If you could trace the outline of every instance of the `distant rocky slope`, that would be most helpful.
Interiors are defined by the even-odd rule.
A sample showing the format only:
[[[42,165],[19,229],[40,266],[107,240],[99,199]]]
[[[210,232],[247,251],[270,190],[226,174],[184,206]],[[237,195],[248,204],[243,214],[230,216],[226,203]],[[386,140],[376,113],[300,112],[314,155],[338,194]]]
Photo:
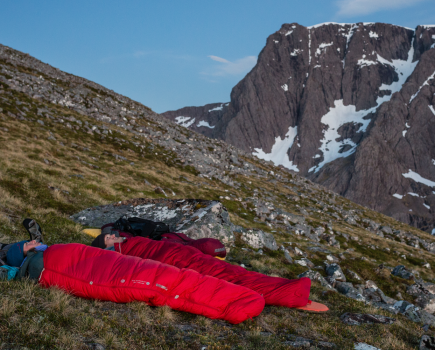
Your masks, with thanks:
[[[165,117],[179,122],[182,116],[184,125],[205,135],[223,140],[243,150],[291,169],[358,203],[430,232],[435,224],[435,116],[435,26],[418,26],[415,30],[388,24],[374,23],[341,24],[329,23],[308,27],[293,23],[283,25],[280,30],[270,36],[259,56],[257,64],[249,74],[232,89],[230,103],[223,105],[217,116],[210,107],[191,107],[163,113]],[[199,126],[208,123],[209,127]]]

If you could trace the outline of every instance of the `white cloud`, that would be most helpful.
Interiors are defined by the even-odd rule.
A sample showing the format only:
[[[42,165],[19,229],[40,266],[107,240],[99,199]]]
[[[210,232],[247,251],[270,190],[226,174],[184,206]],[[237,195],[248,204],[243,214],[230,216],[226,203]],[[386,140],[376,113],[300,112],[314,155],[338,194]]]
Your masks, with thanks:
[[[360,15],[364,15],[384,10],[390,10],[413,6],[427,0],[360,0],[338,0],[337,3],[339,10],[337,14],[341,16],[346,16],[350,17]]]
[[[207,56],[220,64],[215,66],[212,69],[202,73],[203,75],[222,76],[243,75],[249,72],[255,65],[257,61],[257,56],[247,56],[232,62],[220,57],[211,55]]]
[[[210,58],[215,61],[223,63],[230,63],[229,61],[223,58],[221,58],[217,56],[209,55],[211,56],[207,56]]]

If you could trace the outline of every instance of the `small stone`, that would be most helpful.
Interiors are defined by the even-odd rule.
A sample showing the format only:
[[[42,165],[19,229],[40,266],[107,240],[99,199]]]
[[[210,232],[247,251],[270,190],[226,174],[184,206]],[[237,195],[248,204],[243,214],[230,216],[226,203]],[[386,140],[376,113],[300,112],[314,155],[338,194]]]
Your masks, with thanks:
[[[334,263],[338,263],[340,260],[336,257],[330,254],[326,256],[326,259],[330,262]]]
[[[375,347],[365,343],[359,342],[354,344],[354,350],[382,350]]]
[[[315,266],[311,261],[306,258],[301,258],[303,259],[293,261],[295,262],[295,263],[300,265],[303,266],[307,267],[312,268]]]
[[[293,262],[293,260],[288,250],[286,249],[284,249],[284,254],[285,258],[288,262],[292,264]]]
[[[360,281],[362,280],[360,276],[355,272],[351,270],[350,271],[348,268],[347,273],[350,277],[350,278]]]
[[[102,345],[98,343],[89,343],[91,344],[87,344],[87,346],[89,349],[96,350],[105,350],[105,347]]]
[[[364,314],[352,313],[345,313],[339,318],[343,321],[342,322],[348,325],[374,324],[390,324],[395,323],[396,319],[381,315]]]
[[[301,256],[306,256],[306,255],[302,250],[297,247],[295,247],[294,250],[295,250],[295,254]]]
[[[346,282],[346,278],[341,268],[338,264],[334,263],[329,265],[326,267],[326,272],[328,276],[331,276],[335,278],[335,280],[343,282]]]
[[[419,348],[419,350],[431,350],[435,349],[435,337],[427,335],[423,335],[420,341]]]

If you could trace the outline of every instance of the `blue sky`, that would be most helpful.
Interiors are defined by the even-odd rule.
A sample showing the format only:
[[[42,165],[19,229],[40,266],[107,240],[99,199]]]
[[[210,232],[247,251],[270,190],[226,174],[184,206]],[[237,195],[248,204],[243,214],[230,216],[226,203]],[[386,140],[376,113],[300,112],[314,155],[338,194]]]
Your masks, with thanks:
[[[0,43],[29,54],[64,71],[89,79],[138,101],[158,112],[209,103],[229,101],[231,89],[255,64],[257,56],[264,46],[268,36],[279,29],[283,23],[295,22],[307,26],[325,22],[385,22],[413,28],[419,24],[435,24],[435,0],[429,0],[266,0],[159,0],[151,1],[77,0],[68,2],[55,0],[1,0]]]

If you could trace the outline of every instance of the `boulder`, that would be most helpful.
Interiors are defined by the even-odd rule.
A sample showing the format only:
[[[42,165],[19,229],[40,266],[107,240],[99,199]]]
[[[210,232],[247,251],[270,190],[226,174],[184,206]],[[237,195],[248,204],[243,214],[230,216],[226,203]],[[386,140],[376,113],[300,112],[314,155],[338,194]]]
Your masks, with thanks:
[[[393,234],[392,229],[388,226],[383,226],[379,229],[382,231],[387,234]]]
[[[366,300],[365,298],[362,294],[361,290],[355,288],[352,283],[346,282],[336,282],[336,287],[337,291],[352,299],[365,302]]]
[[[84,210],[71,216],[72,220],[85,226],[96,227],[100,227],[108,223],[114,222],[122,216],[127,217],[138,217],[168,224],[173,232],[182,232],[194,239],[205,238],[214,238],[218,239],[226,245],[233,243],[235,239],[233,232],[235,227],[231,222],[226,208],[220,202],[215,201],[192,199],[184,199],[180,200],[170,199],[152,199],[138,198],[119,202],[111,204],[84,209]]]
[[[414,279],[414,275],[408,270],[406,268],[404,265],[398,265],[393,269],[392,274],[398,277],[400,277],[409,280]]]
[[[326,270],[327,275],[333,277],[334,277],[335,280],[343,282],[346,282],[346,278],[341,268],[338,264],[334,263],[333,264],[327,265]]]

